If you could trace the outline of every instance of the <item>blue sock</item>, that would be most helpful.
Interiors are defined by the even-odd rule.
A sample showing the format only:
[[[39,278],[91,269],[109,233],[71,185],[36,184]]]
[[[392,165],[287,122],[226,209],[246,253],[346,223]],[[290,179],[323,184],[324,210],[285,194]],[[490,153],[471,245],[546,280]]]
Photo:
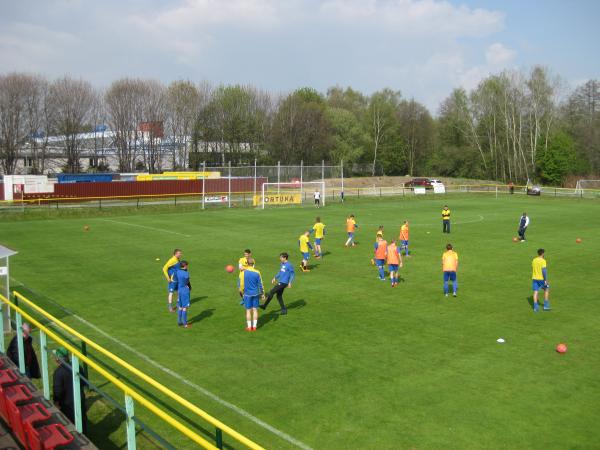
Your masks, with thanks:
[[[544,300],[544,308],[547,309],[550,307],[549,302],[548,300]]]
[[[538,303],[534,303],[534,312],[537,312],[538,311],[539,307]]]
[[[181,325],[182,323],[182,310],[180,309],[178,309],[178,325]]]
[[[444,281],[444,294],[448,294],[448,282],[446,281]]]
[[[185,325],[187,324],[187,310],[183,310],[182,313],[182,324]]]
[[[405,256],[408,256],[409,253],[408,246],[407,244],[405,247]]]
[[[382,280],[383,278],[384,280],[385,276],[384,268],[380,266],[379,269],[379,275]]]

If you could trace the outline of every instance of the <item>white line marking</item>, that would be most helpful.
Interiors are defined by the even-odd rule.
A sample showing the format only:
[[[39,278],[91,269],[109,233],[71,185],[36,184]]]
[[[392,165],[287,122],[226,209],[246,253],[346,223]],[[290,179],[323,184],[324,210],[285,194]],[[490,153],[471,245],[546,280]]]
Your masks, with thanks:
[[[192,382],[176,372],[164,366],[104,331],[100,328],[44,295],[40,295],[49,299],[53,302],[61,307],[65,312],[83,323],[108,339],[118,344],[130,352],[169,375],[173,377],[192,388],[218,403],[244,417],[289,443],[298,447],[304,450],[312,450],[311,447],[256,417],[245,410],[225,400],[208,390]],[[23,283],[11,277],[12,280],[21,285],[36,295],[36,292],[29,288]]]
[[[108,222],[140,228],[156,231],[166,233],[177,235],[185,237],[191,237],[193,236],[174,231],[158,228],[152,227],[136,224],[109,219],[96,219],[98,220]]]

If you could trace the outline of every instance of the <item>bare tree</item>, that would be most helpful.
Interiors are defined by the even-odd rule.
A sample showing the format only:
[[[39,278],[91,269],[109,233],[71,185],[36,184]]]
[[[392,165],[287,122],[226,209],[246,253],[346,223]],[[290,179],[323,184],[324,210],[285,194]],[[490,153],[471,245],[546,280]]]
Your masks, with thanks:
[[[137,153],[138,126],[142,119],[143,113],[141,106],[145,90],[142,80],[125,78],[113,82],[106,92],[104,98],[108,119],[111,129],[115,134],[115,138],[114,142],[117,152],[118,163],[120,172],[134,172]]]
[[[28,76],[20,73],[12,73],[0,77],[0,155],[3,172],[6,174],[12,174],[15,172],[18,160],[21,154],[21,147],[27,135],[27,101],[28,91],[30,88]]]
[[[189,81],[176,81],[171,83],[167,89],[166,97],[167,101],[167,127],[172,139],[172,149],[171,156],[173,169],[188,167],[189,163],[188,152],[194,125],[197,120],[201,103],[201,99],[200,92],[196,86]]]
[[[65,168],[68,172],[76,173],[80,171],[81,144],[79,134],[85,131],[89,124],[90,115],[95,101],[96,94],[89,82],[82,80],[76,80],[68,77],[64,77],[55,81],[50,85],[49,100],[52,111],[52,124],[57,133],[63,137],[65,143],[64,148],[67,161]]]
[[[167,103],[166,88],[160,82],[153,80],[144,81],[145,91],[146,95],[142,98],[143,102],[143,121],[144,127],[142,128],[143,156],[145,165],[151,173],[159,173],[162,169],[162,149],[161,144],[164,137],[164,125],[167,115]]]

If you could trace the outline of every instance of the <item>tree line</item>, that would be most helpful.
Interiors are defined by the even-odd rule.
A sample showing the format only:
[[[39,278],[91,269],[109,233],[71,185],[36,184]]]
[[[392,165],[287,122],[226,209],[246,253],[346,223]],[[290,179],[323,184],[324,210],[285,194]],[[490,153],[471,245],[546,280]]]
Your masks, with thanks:
[[[534,67],[530,72],[506,71],[488,76],[472,91],[456,88],[444,99],[435,115],[415,99],[402,97],[401,92],[385,88],[368,96],[351,88],[332,87],[323,93],[309,87],[278,95],[246,85],[213,85],[182,80],[167,84],[154,80],[125,78],[114,81],[106,90],[98,90],[85,80],[66,77],[54,80],[26,73],[0,74],[0,167],[5,174],[14,174],[19,158],[30,157],[32,173],[42,173],[54,149],[48,136],[62,136],[66,172],[79,172],[83,149],[80,135],[106,124],[113,133],[119,172],[198,168],[203,161],[215,166],[229,160],[234,164],[250,164],[256,159],[260,164],[299,164],[341,163],[357,173],[375,175],[429,175],[480,178],[518,182],[536,180],[549,184],[561,184],[568,175],[600,173],[600,82],[592,79],[570,91],[566,90],[561,80],[542,67]],[[151,124],[145,129],[140,128],[141,123]]]

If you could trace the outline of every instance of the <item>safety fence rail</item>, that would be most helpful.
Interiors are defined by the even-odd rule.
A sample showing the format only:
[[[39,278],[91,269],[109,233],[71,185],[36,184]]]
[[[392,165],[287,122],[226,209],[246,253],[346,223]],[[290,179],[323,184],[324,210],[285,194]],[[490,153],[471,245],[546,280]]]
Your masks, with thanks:
[[[254,191],[236,192],[229,192],[225,191],[208,193],[196,192],[172,194],[93,197],[78,197],[56,198],[50,197],[8,201],[4,200],[0,201],[0,209],[12,209],[18,211],[43,208],[50,209],[56,209],[72,207],[85,208],[133,207],[138,208],[154,205],[172,205],[197,204],[203,209],[214,206],[233,207],[246,207],[257,206],[253,198],[257,195]],[[421,194],[441,196],[446,194],[467,193],[484,193],[498,195],[536,195],[558,197],[585,198],[600,198],[600,189],[564,188],[543,186],[536,192],[529,187],[521,185],[489,184],[470,184],[446,185],[443,193],[435,192],[433,188],[428,187],[423,191],[417,187],[393,186],[372,186],[350,187],[331,186],[326,183],[325,199],[331,203],[339,202],[349,198],[394,196],[408,197]],[[313,193],[304,191],[302,195],[302,202],[311,202]]]
[[[122,392],[124,399],[124,410],[126,417],[127,449],[136,449],[136,424],[141,425],[135,414],[135,405],[139,404],[158,418],[174,428],[202,448],[211,449],[222,449],[224,444],[223,433],[242,445],[253,450],[263,450],[261,446],[212,416],[143,372],[77,331],[40,307],[17,291],[13,291],[14,302],[0,294],[0,300],[4,305],[0,310],[0,350],[4,352],[4,314],[14,312],[16,329],[20,330],[24,319],[39,329],[39,342],[41,350],[41,369],[43,392],[46,399],[50,400],[50,387],[48,357],[48,337],[58,346],[66,348],[71,354],[70,365],[72,369],[75,410],[75,427],[79,433],[83,430],[80,394],[80,381],[88,382],[87,372],[90,368]],[[108,369],[90,357],[88,353],[89,348],[93,349],[168,397],[176,403],[215,428],[214,444],[170,415],[152,401],[121,380]],[[78,347],[43,324],[24,309],[23,305],[34,311],[67,335],[77,339],[81,342],[81,347]],[[24,344],[22,334],[17,332],[17,343],[19,358],[19,371],[25,374]],[[80,367],[86,367],[81,374]]]

